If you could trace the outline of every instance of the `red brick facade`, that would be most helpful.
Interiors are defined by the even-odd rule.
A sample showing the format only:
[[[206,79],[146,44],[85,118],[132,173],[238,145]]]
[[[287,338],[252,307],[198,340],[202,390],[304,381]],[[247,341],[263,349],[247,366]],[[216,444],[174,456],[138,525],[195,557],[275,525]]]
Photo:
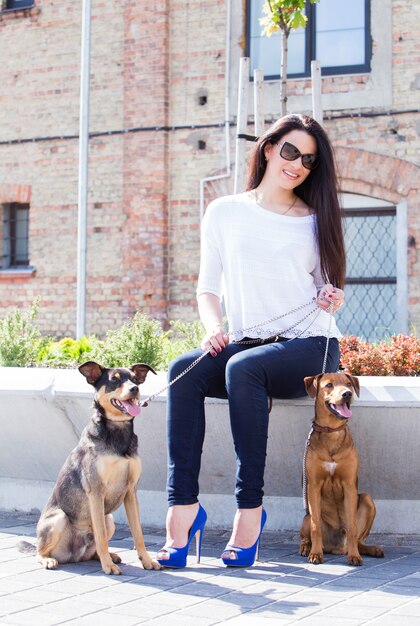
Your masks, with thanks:
[[[171,319],[193,319],[196,315],[195,292],[199,255],[200,179],[225,171],[225,95],[226,21],[228,0],[167,0],[156,4],[124,0],[119,3],[93,1],[91,67],[88,222],[87,333],[103,334],[139,310],[164,322]],[[32,272],[0,272],[0,296],[3,310],[29,305],[37,295],[40,299],[39,321],[44,331],[59,336],[75,334],[76,314],[77,191],[81,0],[69,4],[37,0],[35,9],[0,14],[0,69],[2,86],[0,96],[0,203],[30,202],[29,250]],[[386,0],[392,31],[388,39],[373,34],[375,56],[375,36],[389,54],[390,68],[383,87],[376,74],[324,78],[323,89],[328,104],[328,96],[358,97],[358,104],[325,107],[325,125],[336,148],[343,191],[368,195],[395,203],[408,201],[409,301],[410,322],[420,329],[420,204],[418,171],[414,165],[419,146],[419,116],[415,112],[419,99],[419,45],[411,26],[412,3],[408,0]],[[243,52],[244,3],[240,0],[230,0],[234,21],[231,37],[231,122],[235,120],[238,59]],[[307,79],[289,81],[289,92],[295,109],[310,112],[306,101],[312,85]],[[205,185],[205,200],[233,189],[231,180]],[[278,110],[267,99],[267,117],[278,117]],[[373,11],[381,11],[382,2],[372,0]],[[372,105],[375,90],[385,98]],[[232,156],[235,132],[231,128]]]

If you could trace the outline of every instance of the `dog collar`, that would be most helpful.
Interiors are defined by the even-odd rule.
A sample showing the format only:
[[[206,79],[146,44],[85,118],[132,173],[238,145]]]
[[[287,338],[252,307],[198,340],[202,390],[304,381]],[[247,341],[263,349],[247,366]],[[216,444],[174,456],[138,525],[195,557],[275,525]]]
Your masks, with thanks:
[[[312,421],[313,429],[314,431],[319,432],[329,433],[338,431],[346,427],[348,423],[344,422],[339,426],[340,427],[334,428],[318,425],[315,420]]]

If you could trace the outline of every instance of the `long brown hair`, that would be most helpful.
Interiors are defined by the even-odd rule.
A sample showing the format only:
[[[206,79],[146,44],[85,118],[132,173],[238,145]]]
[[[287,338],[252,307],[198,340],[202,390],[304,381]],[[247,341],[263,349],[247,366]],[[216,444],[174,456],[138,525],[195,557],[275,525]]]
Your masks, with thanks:
[[[267,163],[265,157],[264,149],[267,144],[277,144],[283,136],[294,130],[300,130],[306,132],[316,140],[319,157],[319,163],[316,169],[311,171],[303,183],[294,189],[295,194],[300,198],[316,213],[316,232],[320,257],[321,270],[324,281],[332,283],[335,287],[343,288],[345,280],[346,263],[342,219],[343,215],[338,202],[338,190],[336,169],[332,147],[326,133],[319,123],[309,116],[292,114],[284,116],[275,122],[258,140],[251,156],[246,191],[255,189],[261,182],[265,173]]]

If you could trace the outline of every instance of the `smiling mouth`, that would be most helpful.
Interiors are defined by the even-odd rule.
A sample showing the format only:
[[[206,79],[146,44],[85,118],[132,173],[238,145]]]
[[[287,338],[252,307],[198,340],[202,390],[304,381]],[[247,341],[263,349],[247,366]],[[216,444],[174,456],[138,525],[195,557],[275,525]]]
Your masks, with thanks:
[[[326,405],[330,412],[334,414],[337,418],[346,420],[350,418],[352,414],[349,403],[340,404],[326,403]]]
[[[282,171],[286,174],[285,175],[295,180],[296,179],[298,178],[298,175],[289,171],[285,169]]]
[[[137,416],[140,412],[140,407],[137,402],[133,397],[133,399],[121,401],[113,397],[110,401],[113,406],[122,413],[129,415],[133,417]]]

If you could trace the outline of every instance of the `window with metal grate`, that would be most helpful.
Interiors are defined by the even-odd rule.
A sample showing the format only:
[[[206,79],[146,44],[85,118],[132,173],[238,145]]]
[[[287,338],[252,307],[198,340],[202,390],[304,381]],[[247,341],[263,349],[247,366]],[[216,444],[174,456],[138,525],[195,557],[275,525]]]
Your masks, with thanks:
[[[2,265],[0,269],[4,270],[24,267],[29,266],[29,204],[13,203],[3,205]]]
[[[337,316],[337,323],[344,334],[358,336],[370,341],[377,341],[398,332],[397,289],[397,221],[396,217],[397,211],[395,206],[366,207],[345,209],[345,233],[347,264],[346,292],[346,305]]]

